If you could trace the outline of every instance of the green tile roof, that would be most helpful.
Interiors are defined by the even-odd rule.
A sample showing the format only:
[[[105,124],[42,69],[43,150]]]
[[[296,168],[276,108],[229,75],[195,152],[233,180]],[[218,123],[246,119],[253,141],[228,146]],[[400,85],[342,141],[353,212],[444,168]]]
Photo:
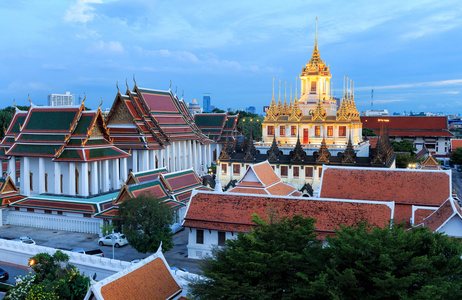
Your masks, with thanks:
[[[67,111],[46,110],[44,111],[34,109],[30,112],[30,116],[25,128],[22,130],[33,130],[31,131],[40,130],[69,130],[71,125],[74,121],[75,116],[78,112],[78,109]]]

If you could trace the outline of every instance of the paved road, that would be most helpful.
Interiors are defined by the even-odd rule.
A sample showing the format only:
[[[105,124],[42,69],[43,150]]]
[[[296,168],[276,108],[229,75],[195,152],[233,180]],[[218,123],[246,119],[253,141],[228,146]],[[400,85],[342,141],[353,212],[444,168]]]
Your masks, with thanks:
[[[49,247],[69,249],[82,248],[86,250],[101,249],[107,258],[112,258],[112,247],[104,246],[100,247],[98,244],[99,235],[61,231],[10,225],[0,226],[0,237],[13,239],[22,236],[28,236],[35,240],[36,244]],[[164,254],[170,266],[186,268],[190,272],[199,273],[199,260],[191,259],[187,258],[187,252],[186,248],[188,235],[186,229],[174,235],[174,248]],[[145,258],[152,253],[143,254],[138,252],[129,245],[127,245],[114,250],[115,259],[130,261],[134,259]]]
[[[11,284],[15,284],[15,277],[19,275],[26,275],[29,273],[29,269],[26,267],[15,265],[9,263],[3,262],[0,261],[0,267],[5,270],[9,273],[9,279],[5,282]]]

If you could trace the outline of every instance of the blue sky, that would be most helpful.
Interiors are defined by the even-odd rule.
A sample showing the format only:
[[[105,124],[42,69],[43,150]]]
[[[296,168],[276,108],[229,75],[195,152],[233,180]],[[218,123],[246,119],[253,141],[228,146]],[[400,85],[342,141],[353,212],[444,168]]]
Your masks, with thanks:
[[[355,81],[356,103],[360,111],[371,108],[371,89],[374,88],[374,109],[387,109],[391,112],[420,111],[462,113],[462,5],[459,0],[449,1],[328,1],[225,1],[79,0],[61,1],[36,0],[20,1],[0,0],[0,25],[2,29],[0,53],[0,107],[11,105],[15,98],[18,105],[28,105],[27,94],[35,104],[46,104],[47,94],[69,92],[77,96],[87,95],[86,106],[96,108],[103,98],[102,108],[110,107],[117,93],[116,82],[124,93],[127,79],[129,87],[133,89],[133,75],[139,87],[168,90],[171,79],[173,92],[177,88],[179,97],[184,90],[184,99],[188,102],[195,98],[202,104],[202,93],[211,93],[213,105],[225,109],[229,106],[236,109],[254,105],[259,113],[271,101],[273,77],[278,91],[278,80],[282,81],[282,95],[287,81],[287,94],[304,65],[311,57],[315,34],[315,17],[318,16],[318,43],[321,57],[330,67],[333,77],[334,93],[339,96],[342,92],[344,75]]]

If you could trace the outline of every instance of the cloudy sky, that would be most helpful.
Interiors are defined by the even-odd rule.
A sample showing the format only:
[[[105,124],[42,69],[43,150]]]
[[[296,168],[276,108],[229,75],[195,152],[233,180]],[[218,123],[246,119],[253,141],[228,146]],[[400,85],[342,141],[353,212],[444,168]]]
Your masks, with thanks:
[[[273,78],[278,92],[278,80],[282,81],[282,94],[286,81],[288,96],[302,67],[310,59],[314,43],[316,18],[318,16],[318,43],[321,57],[330,67],[333,77],[334,94],[341,96],[344,75],[355,81],[357,108],[362,111],[371,108],[371,89],[374,88],[374,109],[387,109],[391,112],[426,111],[452,113],[462,113],[462,5],[459,0],[373,1],[305,1],[238,1],[70,0],[0,0],[0,107],[10,106],[15,98],[18,105],[28,105],[27,94],[35,104],[46,104],[47,94],[70,92],[78,97],[87,94],[87,107],[96,108],[103,98],[103,108],[110,107],[117,93],[116,83],[124,93],[127,85],[132,89],[134,76],[139,87],[168,90],[170,83],[187,102],[196,99],[202,104],[202,95],[210,92],[212,96],[212,104],[223,109],[231,107],[236,109],[254,105],[259,113],[271,101]]]

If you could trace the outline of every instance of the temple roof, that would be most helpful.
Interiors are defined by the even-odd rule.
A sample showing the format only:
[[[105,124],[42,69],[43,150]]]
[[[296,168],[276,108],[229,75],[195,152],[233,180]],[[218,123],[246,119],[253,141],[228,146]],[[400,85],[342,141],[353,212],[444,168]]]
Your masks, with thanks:
[[[130,155],[114,146],[111,142],[108,131],[100,110],[92,111],[85,111],[83,103],[79,106],[68,106],[64,107],[48,106],[37,106],[31,105],[24,118],[23,125],[19,122],[22,117],[22,113],[15,114],[12,122],[9,127],[10,131],[9,135],[14,134],[12,143],[5,138],[2,142],[3,146],[9,150],[3,156],[24,156],[49,157],[56,161],[69,161],[84,162],[104,160],[129,157]],[[19,132],[15,133],[17,123]]]
[[[159,246],[159,250],[154,254],[131,266],[116,273],[97,282],[93,281],[87,295],[89,299],[101,300],[144,299],[162,300],[169,299],[178,299],[182,291],[180,283],[175,276],[170,270],[170,267],[163,254]]]
[[[324,166],[320,187],[320,197],[327,198],[336,198],[384,201],[394,201],[398,204],[406,204],[438,206],[451,196],[451,177],[449,173],[445,171],[421,170],[394,169],[372,168],[359,168]]]
[[[150,181],[154,180],[158,178],[160,174],[165,174],[169,171],[165,168],[160,168],[158,169],[150,170],[146,171],[134,172],[136,173],[131,172],[126,182],[127,185],[146,182],[146,181]]]
[[[456,200],[449,198],[435,211],[431,215],[424,219],[420,226],[428,227],[432,231],[440,231],[445,224],[455,217],[462,221],[462,210],[460,206]]]
[[[7,206],[25,198],[24,196],[19,195],[19,190],[15,185],[13,181],[9,175],[8,177],[4,178],[0,178],[0,208]]]
[[[340,228],[340,225],[352,226],[365,219],[375,227],[385,227],[393,216],[394,205],[392,201],[388,202],[361,201],[337,199],[307,198],[300,198],[262,195],[215,193],[195,191],[192,196],[188,206],[183,226],[187,227],[234,232],[238,231],[247,232],[256,225],[251,221],[254,212],[265,220],[270,209],[278,212],[280,216],[300,214],[306,217],[312,217],[318,219],[315,225],[318,238],[324,238],[326,234],[332,234],[336,228]]]
[[[213,140],[221,144],[234,141],[237,135],[238,140],[242,138],[242,134],[237,130],[238,115],[229,115],[227,111],[226,113],[210,113],[194,114],[194,120],[196,124],[200,129],[204,135]]]

